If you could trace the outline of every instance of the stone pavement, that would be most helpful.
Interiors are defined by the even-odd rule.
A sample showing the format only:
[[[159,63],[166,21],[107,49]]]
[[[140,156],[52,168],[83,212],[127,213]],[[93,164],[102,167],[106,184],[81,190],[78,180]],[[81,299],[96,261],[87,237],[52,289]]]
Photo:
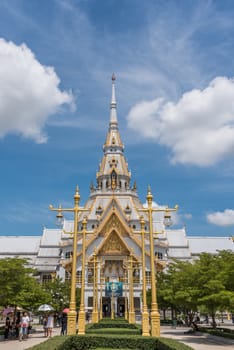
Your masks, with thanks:
[[[180,327],[176,328],[172,328],[168,326],[161,326],[161,336],[167,338],[171,338],[186,344],[196,350],[229,350],[234,349],[234,340],[224,338],[210,335],[207,333],[203,333],[197,332],[194,334],[183,334],[188,331],[188,328]]]
[[[21,342],[18,340],[14,340],[0,341],[0,350],[23,350],[31,348],[33,346],[43,342],[49,338],[44,337],[44,332],[41,326],[36,327],[36,332],[31,334],[27,340],[22,340]],[[60,328],[55,328],[54,327],[52,336],[59,335],[60,335]]]

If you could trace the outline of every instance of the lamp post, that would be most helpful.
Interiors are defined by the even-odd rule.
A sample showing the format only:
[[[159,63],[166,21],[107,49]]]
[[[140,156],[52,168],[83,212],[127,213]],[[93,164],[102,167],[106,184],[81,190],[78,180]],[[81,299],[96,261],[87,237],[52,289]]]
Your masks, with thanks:
[[[113,321],[115,313],[114,312],[114,306],[115,308],[114,301],[114,282],[111,282],[111,318]]]
[[[96,253],[94,253],[93,260],[94,277],[93,294],[93,304],[92,321],[93,323],[97,323],[98,321],[98,285],[97,276],[98,278],[97,269],[97,258]]]
[[[130,286],[129,293],[129,313],[129,323],[135,324],[135,318],[134,301],[133,284],[133,263],[132,250],[130,254],[129,265],[129,282]]]
[[[124,271],[125,281],[125,312],[124,316],[127,321],[128,319],[128,308],[127,293],[127,281],[128,283],[127,276],[127,270]]]
[[[86,209],[79,207],[80,196],[78,187],[77,185],[74,197],[74,208],[62,208],[61,204],[58,208],[54,208],[51,204],[48,208],[52,211],[57,211],[56,219],[57,217],[57,223],[61,225],[63,221],[63,212],[74,212],[74,221],[73,242],[72,266],[71,279],[71,289],[69,309],[67,331],[68,335],[72,335],[76,334],[76,314],[77,316],[76,307],[76,267],[77,245],[78,223],[78,215],[80,212],[87,211]]]
[[[99,320],[102,320],[103,316],[103,312],[102,310],[103,306],[102,299],[102,293],[103,287],[102,283],[104,282],[104,286],[105,284],[105,277],[103,276],[102,269],[102,260],[100,260],[100,305],[99,316]]]
[[[80,309],[78,321],[78,334],[81,335],[85,334],[85,307],[84,302],[85,292],[84,294],[85,288],[85,269],[86,241],[86,234],[87,220],[85,216],[82,222],[83,232],[82,251],[82,271],[81,290],[81,294]]]
[[[155,267],[154,244],[154,238],[153,223],[152,212],[164,212],[164,225],[169,227],[172,223],[171,219],[170,212],[177,211],[178,207],[177,205],[173,208],[153,208],[152,206],[153,200],[153,196],[150,187],[148,187],[148,191],[146,197],[148,206],[144,209],[140,209],[139,211],[148,213],[149,227],[150,252],[151,277],[151,311],[150,315],[151,319],[151,336],[160,337],[160,314],[158,310],[157,298],[156,289],[156,280]]]
[[[140,220],[141,228],[142,248],[142,275],[143,295],[143,303],[142,322],[142,336],[148,336],[150,335],[149,330],[149,315],[147,306],[146,295],[146,285],[145,266],[145,222],[143,216],[141,216]]]

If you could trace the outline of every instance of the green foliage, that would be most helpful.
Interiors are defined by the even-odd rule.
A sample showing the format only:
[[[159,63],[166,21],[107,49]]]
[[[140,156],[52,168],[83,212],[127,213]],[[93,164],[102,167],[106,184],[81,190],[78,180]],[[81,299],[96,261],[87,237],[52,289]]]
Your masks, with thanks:
[[[48,293],[42,290],[41,286],[36,281],[33,275],[36,271],[28,267],[28,263],[27,259],[11,258],[7,258],[5,259],[0,259],[0,281],[1,289],[0,293],[1,305],[18,305],[26,309],[32,309],[47,301],[49,297]]]
[[[205,327],[199,327],[199,331],[202,331],[204,333],[209,333],[209,334],[218,336],[231,339],[234,339],[234,330],[230,329],[222,328],[213,329]]]
[[[117,349],[122,348],[126,349],[143,350],[191,350],[191,347],[185,345],[173,340],[161,338],[146,337],[138,336],[109,336],[87,335],[82,336],[72,336],[68,338],[62,345],[58,347],[58,350],[80,350],[102,348],[110,348]]]
[[[234,309],[234,253],[231,251],[221,251],[216,255],[205,253],[201,254],[200,258],[192,263],[188,262],[174,260],[169,266],[167,271],[159,272],[157,276],[157,298],[160,309],[164,309],[171,308],[188,316],[191,321],[198,310],[202,310],[210,314],[214,318],[216,312],[224,310],[231,311]],[[147,297],[150,301],[150,290]]]
[[[70,285],[69,281],[67,281],[63,282],[61,278],[56,278],[50,282],[48,282],[44,284],[43,289],[49,292],[50,296],[50,299],[49,304],[52,305],[55,311],[60,311],[64,308],[69,306],[70,290]]]
[[[92,329],[113,328],[132,329],[138,329],[138,327],[134,324],[130,324],[126,322],[112,322],[104,321],[106,322],[102,322],[91,324],[89,328],[90,329]]]
[[[134,335],[141,334],[141,329],[136,329],[138,328],[133,329],[127,328],[122,328],[118,327],[120,328],[108,328],[92,329],[88,329],[86,333],[89,334],[113,334],[111,335],[118,334],[129,334]]]

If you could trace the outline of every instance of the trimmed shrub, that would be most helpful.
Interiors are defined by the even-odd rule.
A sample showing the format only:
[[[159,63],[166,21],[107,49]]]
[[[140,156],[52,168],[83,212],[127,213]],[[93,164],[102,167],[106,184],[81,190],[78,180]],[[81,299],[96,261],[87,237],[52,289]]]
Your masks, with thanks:
[[[131,324],[123,322],[114,323],[108,322],[101,322],[97,323],[91,324],[89,328],[87,329],[93,329],[110,328],[118,328],[135,329],[139,328],[134,324]]]
[[[122,348],[138,350],[191,350],[192,348],[180,343],[176,342],[175,340],[162,338],[147,337],[137,336],[106,336],[101,336],[95,335],[89,334],[91,335],[77,336],[72,336],[67,339],[57,350],[81,350],[101,348]]]
[[[231,339],[234,339],[234,331],[232,329],[222,328],[215,328],[217,329],[203,327],[199,327],[199,331],[206,333],[208,333],[212,335],[218,336]]]

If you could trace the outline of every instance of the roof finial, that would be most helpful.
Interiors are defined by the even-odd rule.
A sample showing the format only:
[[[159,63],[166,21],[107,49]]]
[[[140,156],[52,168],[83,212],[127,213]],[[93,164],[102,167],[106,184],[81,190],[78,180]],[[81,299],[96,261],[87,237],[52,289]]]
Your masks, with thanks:
[[[112,75],[112,94],[110,108],[111,108],[110,117],[110,121],[111,125],[113,122],[116,126],[117,122],[117,115],[116,108],[117,106],[115,94],[115,83],[116,77],[114,73]]]

